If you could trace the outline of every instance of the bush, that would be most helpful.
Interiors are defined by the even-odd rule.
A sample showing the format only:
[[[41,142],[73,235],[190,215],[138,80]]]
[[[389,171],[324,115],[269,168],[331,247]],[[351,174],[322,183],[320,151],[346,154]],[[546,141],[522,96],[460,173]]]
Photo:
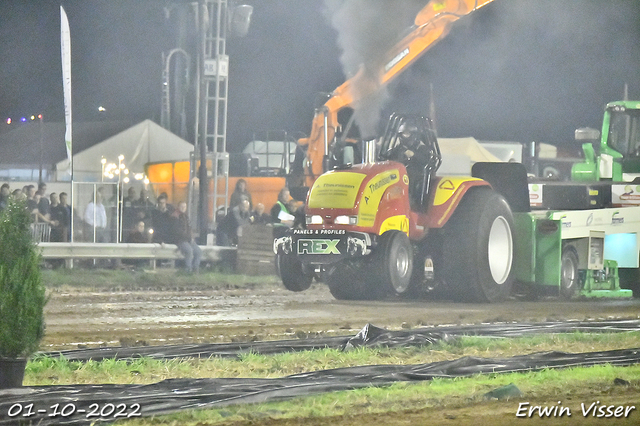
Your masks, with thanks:
[[[41,277],[39,252],[31,237],[30,226],[30,218],[23,202],[11,200],[8,205],[0,214],[0,357],[12,358],[27,357],[37,351],[44,332],[44,316],[43,312],[47,299]]]

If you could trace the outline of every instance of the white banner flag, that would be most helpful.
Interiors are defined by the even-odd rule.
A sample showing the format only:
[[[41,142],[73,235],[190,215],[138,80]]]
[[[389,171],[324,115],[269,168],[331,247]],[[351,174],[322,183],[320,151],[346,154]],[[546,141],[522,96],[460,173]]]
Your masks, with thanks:
[[[62,6],[60,6],[61,18],[61,49],[62,71],[66,128],[65,133],[65,142],[69,164],[69,174],[73,175],[72,140],[72,111],[71,88],[71,54],[69,22],[66,14]]]

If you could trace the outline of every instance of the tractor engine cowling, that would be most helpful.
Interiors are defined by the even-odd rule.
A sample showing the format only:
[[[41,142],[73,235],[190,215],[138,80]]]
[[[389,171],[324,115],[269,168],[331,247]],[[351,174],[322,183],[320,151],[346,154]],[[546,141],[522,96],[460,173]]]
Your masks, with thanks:
[[[310,191],[307,199],[306,222],[306,229],[292,229],[285,236],[274,241],[274,250],[277,254],[296,255],[303,263],[330,264],[348,257],[368,255],[376,244],[377,237],[387,231],[394,229],[409,234],[409,213],[408,179],[404,165],[393,162],[385,162],[376,164],[358,165],[348,169],[331,171],[318,177]]]
[[[347,170],[332,171],[324,174],[316,180],[308,195],[307,204],[306,221],[308,229],[342,229],[379,235],[390,229],[396,229],[409,233],[409,218],[406,213],[410,211],[409,202],[409,182],[404,165],[394,162],[383,162],[374,164],[357,165]]]

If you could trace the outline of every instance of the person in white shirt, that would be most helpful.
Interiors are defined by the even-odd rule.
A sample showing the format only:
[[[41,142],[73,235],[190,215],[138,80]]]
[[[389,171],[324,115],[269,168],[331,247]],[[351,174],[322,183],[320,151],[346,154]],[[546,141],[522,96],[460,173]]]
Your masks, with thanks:
[[[105,206],[102,203],[103,196],[101,187],[95,193],[95,202],[91,201],[87,206],[84,213],[84,221],[87,226],[85,227],[87,231],[86,238],[89,241],[104,243],[109,242],[107,227],[107,218]]]

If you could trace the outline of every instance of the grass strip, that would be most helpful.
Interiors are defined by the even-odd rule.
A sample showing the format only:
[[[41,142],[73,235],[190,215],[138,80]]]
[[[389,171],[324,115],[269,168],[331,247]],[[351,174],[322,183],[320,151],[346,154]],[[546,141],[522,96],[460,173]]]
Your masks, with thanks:
[[[558,370],[550,369],[537,372],[478,375],[466,378],[438,379],[426,382],[396,383],[389,386],[323,394],[261,404],[244,404],[213,409],[183,411],[168,415],[121,421],[116,424],[144,426],[151,425],[179,425],[202,426],[252,425],[273,422],[307,423],[308,419],[314,419],[314,424],[332,424],[345,418],[357,418],[364,415],[383,416],[387,413],[403,413],[413,410],[430,414],[433,410],[472,407],[482,403],[485,392],[513,383],[524,394],[510,403],[509,408],[514,414],[519,401],[546,400],[551,405],[562,399],[566,405],[573,401],[588,402],[599,398],[610,403],[617,393],[626,392],[630,401],[635,401],[640,391],[640,366],[620,367],[603,365]],[[62,358],[38,357],[28,362],[24,385],[89,384],[148,384],[171,378],[253,377],[272,378],[305,372],[362,365],[400,364],[409,365],[456,359],[464,356],[505,357],[551,350],[578,353],[640,347],[640,332],[604,333],[599,334],[578,332],[564,334],[547,334],[510,338],[493,338],[469,336],[429,346],[401,348],[360,348],[346,352],[332,349],[271,355],[245,354],[236,359],[223,358],[158,360],[143,358],[128,362],[115,360],[72,362]],[[623,387],[613,385],[618,377],[630,384]]]
[[[161,425],[175,425],[198,426],[258,424],[267,419],[299,419],[301,425],[305,419],[332,418],[338,416],[358,417],[363,415],[382,413],[397,413],[443,407],[453,409],[482,403],[486,392],[511,384],[516,385],[523,395],[512,399],[513,414],[518,406],[517,401],[545,400],[552,405],[561,400],[567,405],[599,399],[611,398],[615,379],[622,378],[630,383],[621,391],[632,395],[640,392],[640,366],[623,367],[603,366],[557,370],[551,369],[529,373],[513,373],[490,375],[477,375],[469,378],[439,379],[417,383],[397,383],[389,386],[336,392],[270,403],[232,406],[215,409],[193,410],[167,415],[124,421],[116,423],[134,426]],[[585,398],[584,389],[594,389],[594,393]]]
[[[640,347],[640,332],[604,333],[600,334],[575,332],[564,334],[545,334],[512,338],[495,338],[464,336],[452,342],[444,342],[429,346],[400,348],[360,348],[345,352],[334,349],[286,353],[272,355],[244,354],[238,358],[174,359],[165,361],[143,358],[131,361],[109,359],[98,362],[94,361],[83,362],[43,356],[36,357],[27,364],[24,385],[99,384],[148,384],[171,378],[273,378],[306,372],[364,365],[408,365],[450,360],[466,356],[497,358],[554,350],[577,353]]]

